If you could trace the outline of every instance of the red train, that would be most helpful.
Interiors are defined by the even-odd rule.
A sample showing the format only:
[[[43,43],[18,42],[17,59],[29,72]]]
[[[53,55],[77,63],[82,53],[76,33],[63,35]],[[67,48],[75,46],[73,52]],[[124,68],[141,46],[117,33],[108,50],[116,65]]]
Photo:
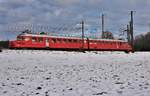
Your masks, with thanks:
[[[40,34],[24,33],[17,36],[17,40],[13,41],[10,41],[9,46],[10,48],[15,49],[23,49],[21,48],[30,49],[45,49],[62,50],[77,50],[94,51],[121,51],[130,52],[132,51],[132,47],[126,42],[122,40],[115,40],[101,39],[97,39],[83,38],[85,39],[75,37],[71,37],[53,36],[49,36],[45,34],[42,35]]]

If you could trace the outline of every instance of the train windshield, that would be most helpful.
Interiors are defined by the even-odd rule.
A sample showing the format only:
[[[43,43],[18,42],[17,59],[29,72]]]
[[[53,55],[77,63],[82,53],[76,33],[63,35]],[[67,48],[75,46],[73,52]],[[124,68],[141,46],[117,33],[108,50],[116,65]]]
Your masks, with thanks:
[[[30,39],[31,38],[27,37],[18,36],[17,39],[19,41],[29,41]]]
[[[17,38],[18,41],[22,41],[23,39],[23,37],[19,36]]]

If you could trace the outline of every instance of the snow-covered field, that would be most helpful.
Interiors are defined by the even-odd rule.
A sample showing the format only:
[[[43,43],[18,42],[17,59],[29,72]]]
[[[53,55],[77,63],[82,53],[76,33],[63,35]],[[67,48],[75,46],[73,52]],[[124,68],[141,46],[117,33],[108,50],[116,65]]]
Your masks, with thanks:
[[[0,96],[150,96],[150,53],[146,52],[142,53],[138,52],[136,53],[126,54],[123,52],[100,52],[96,53],[92,52],[81,53],[77,52],[64,52],[60,51],[26,50],[4,50],[0,55]]]

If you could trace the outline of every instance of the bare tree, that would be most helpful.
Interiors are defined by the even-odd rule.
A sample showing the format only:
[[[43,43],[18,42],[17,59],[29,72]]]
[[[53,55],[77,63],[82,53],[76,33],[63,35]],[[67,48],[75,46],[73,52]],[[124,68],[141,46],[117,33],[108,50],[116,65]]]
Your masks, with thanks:
[[[102,38],[105,39],[114,39],[114,37],[112,33],[113,32],[105,31],[103,34]]]

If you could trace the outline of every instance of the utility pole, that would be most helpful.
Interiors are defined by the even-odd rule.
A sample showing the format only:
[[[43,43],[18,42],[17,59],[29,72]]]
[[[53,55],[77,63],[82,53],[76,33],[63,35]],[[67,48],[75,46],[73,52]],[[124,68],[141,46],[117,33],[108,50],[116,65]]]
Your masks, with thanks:
[[[102,14],[102,38],[104,38],[104,14]]]
[[[130,31],[130,27],[131,26],[127,25],[127,31],[126,29],[127,33],[127,39],[129,43],[131,43],[130,38],[131,40]]]
[[[131,45],[133,49],[134,46],[134,42],[133,29],[133,11],[131,11],[131,15],[130,28],[131,40]]]
[[[81,25],[82,29],[82,52],[84,48],[84,21],[82,21],[81,23],[82,27]]]

